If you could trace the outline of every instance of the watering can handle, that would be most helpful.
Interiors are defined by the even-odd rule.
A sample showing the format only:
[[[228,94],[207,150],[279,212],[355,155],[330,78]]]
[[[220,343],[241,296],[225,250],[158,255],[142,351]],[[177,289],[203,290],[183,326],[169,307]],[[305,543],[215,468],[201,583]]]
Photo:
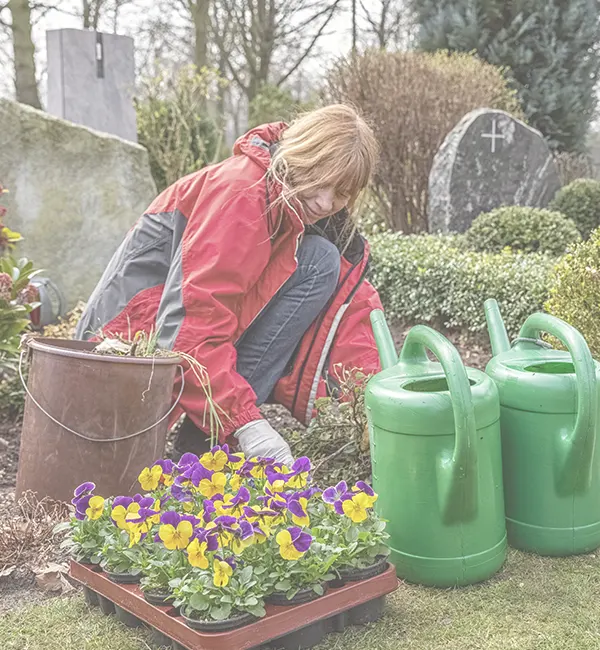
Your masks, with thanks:
[[[435,354],[443,368],[447,380],[453,408],[455,428],[455,446],[451,457],[442,459],[441,473],[445,484],[445,504],[442,504],[448,520],[465,520],[473,516],[477,501],[477,459],[476,448],[477,432],[470,385],[467,373],[457,350],[445,337],[427,326],[417,325],[409,331],[400,355],[400,362],[409,363],[430,363],[426,350],[430,350]]]
[[[573,431],[569,437],[561,439],[565,456],[563,460],[563,472],[566,480],[573,479],[578,475],[580,482],[591,475],[597,416],[597,388],[595,364],[588,346],[580,332],[566,322],[549,314],[535,313],[528,317],[520,330],[519,339],[539,339],[542,332],[546,332],[556,337],[566,346],[572,358],[577,382],[578,399],[577,416]]]

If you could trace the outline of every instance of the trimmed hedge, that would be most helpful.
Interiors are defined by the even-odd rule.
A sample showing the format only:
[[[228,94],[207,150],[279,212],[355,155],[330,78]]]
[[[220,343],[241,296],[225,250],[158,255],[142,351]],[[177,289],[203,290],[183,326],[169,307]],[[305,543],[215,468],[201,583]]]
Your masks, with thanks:
[[[557,256],[564,254],[569,248],[581,241],[581,236],[573,220],[556,211],[520,206],[500,207],[490,212],[479,215],[465,234],[466,245],[473,250],[484,252],[501,252],[506,246],[516,251],[529,252],[542,252]]]
[[[559,211],[574,221],[582,236],[587,239],[590,235],[591,231],[600,226],[600,181],[589,179],[577,179],[560,190],[548,207],[552,210]]]
[[[405,236],[395,233],[371,237],[372,263],[370,279],[379,292],[388,317],[427,323],[431,325],[465,329],[476,332],[487,330],[483,305],[486,299],[495,298],[498,302],[510,334],[515,335],[528,315],[541,309],[548,296],[549,279],[555,260],[547,255],[505,252],[494,254],[463,250],[459,236],[419,235]]]
[[[588,344],[594,358],[600,359],[600,228],[591,233],[590,239],[582,243],[571,253],[563,257],[558,263],[551,279],[550,297],[545,306],[548,312],[568,322],[581,332]]]

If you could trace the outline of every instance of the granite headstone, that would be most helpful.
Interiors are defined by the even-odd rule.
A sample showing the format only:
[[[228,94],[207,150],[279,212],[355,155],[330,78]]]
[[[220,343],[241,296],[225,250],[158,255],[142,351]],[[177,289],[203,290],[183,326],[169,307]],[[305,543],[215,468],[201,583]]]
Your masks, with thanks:
[[[133,39],[126,36],[74,29],[61,29],[47,31],[48,85],[47,111],[52,115],[106,133],[114,135],[133,142],[137,142],[136,116],[132,98],[135,80]]]
[[[435,157],[429,177],[428,219],[430,232],[465,232],[478,215],[505,205],[518,205],[545,208],[560,187],[559,173],[548,146],[540,133],[504,111],[488,109],[478,109],[467,114],[447,136]]]

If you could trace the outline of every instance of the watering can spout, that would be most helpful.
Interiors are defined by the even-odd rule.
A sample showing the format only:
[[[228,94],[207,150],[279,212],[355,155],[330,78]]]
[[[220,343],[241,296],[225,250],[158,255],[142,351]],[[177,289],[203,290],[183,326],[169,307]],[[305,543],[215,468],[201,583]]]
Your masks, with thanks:
[[[382,311],[378,309],[371,311],[370,318],[375,340],[377,347],[382,368],[384,370],[393,366],[398,362],[398,355],[395,348],[394,341]]]
[[[506,329],[500,313],[496,299],[487,299],[484,304],[485,313],[492,350],[493,357],[499,354],[510,350],[510,345]]]

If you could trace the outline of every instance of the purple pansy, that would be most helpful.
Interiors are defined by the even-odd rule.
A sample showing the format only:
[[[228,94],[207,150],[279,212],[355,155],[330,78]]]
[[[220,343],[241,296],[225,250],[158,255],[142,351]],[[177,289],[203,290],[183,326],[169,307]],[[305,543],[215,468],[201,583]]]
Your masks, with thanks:
[[[213,521],[218,529],[231,531],[234,524],[238,521],[236,517],[224,515],[218,517]]]
[[[160,459],[155,462],[153,466],[160,466],[162,470],[163,474],[170,475],[173,473],[175,466],[171,459]]]
[[[174,527],[178,527],[177,526],[181,520],[181,515],[174,511],[167,511],[161,515],[160,523],[164,525],[170,525]]]
[[[183,487],[177,483],[178,479],[176,479],[175,484],[171,486],[170,490],[171,496],[175,499],[180,502],[189,502],[193,500],[190,490],[185,487]]]
[[[292,466],[292,473],[296,475],[302,473],[308,473],[312,470],[311,462],[309,458],[305,456],[306,457],[301,457],[296,460]]]
[[[81,521],[85,519],[86,515],[86,510],[89,506],[89,502],[92,497],[91,493],[80,497],[77,501],[75,505],[75,518]]]
[[[179,470],[181,470],[188,466],[199,462],[198,456],[190,452],[186,452],[181,457],[177,466]]]
[[[292,494],[288,500],[287,505],[288,510],[294,515],[299,518],[304,518],[308,516],[306,511],[300,502],[300,498],[296,494]]]
[[[78,498],[94,491],[96,487],[93,482],[84,482],[77,487],[74,491],[74,498]]]
[[[119,496],[114,499],[112,506],[113,509],[119,506],[123,506],[126,510],[134,501],[133,497],[126,496]]]
[[[248,489],[243,486],[239,490],[233,498],[227,505],[223,505],[223,509],[227,510],[235,508],[250,501],[250,493]]]
[[[356,484],[356,488],[371,497],[375,496],[375,492],[374,491],[366,482],[362,481],[358,481]]]
[[[351,493],[349,493],[347,484],[345,481],[341,481],[334,487],[330,487],[323,491],[322,496],[324,502],[334,506],[335,512],[341,515],[344,514],[342,506],[342,502],[351,497]]]
[[[194,536],[200,543],[205,542],[207,543],[207,551],[214,551],[218,549],[218,534],[216,529],[211,529],[197,528],[194,532]]]
[[[305,532],[303,532],[301,528],[297,527],[289,527],[287,530],[290,535],[292,543],[298,552],[305,553],[309,548],[311,544],[313,539],[311,535]]]

